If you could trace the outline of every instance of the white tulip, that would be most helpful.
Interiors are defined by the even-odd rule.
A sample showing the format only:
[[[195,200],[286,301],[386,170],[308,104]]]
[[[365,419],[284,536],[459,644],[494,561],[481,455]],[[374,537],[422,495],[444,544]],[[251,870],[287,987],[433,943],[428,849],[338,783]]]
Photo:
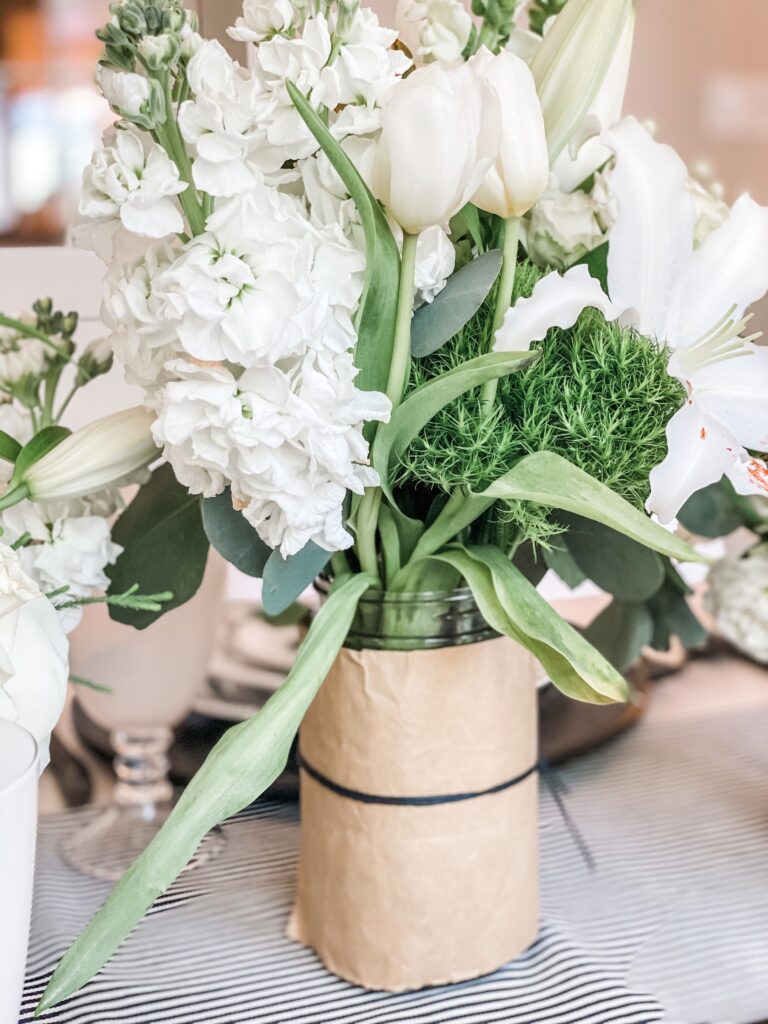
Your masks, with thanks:
[[[550,27],[532,59],[531,66],[543,111],[550,157],[552,161],[561,153],[590,110],[608,73],[621,40],[626,37],[627,24],[634,16],[632,0],[569,0]]]
[[[452,216],[472,197],[498,153],[501,118],[499,103],[495,91],[476,70],[472,63],[453,65],[435,63],[418,68],[395,87],[382,115],[382,130],[376,154],[372,190],[407,233],[416,234],[433,225],[445,226]]]
[[[47,764],[50,734],[60,715],[64,705],[68,675],[68,643],[55,608],[21,569],[19,554],[5,544],[0,544],[0,717],[18,723],[34,736],[40,749],[40,769]]]
[[[472,199],[474,204],[486,211],[504,218],[521,216],[530,209],[546,189],[549,175],[549,162],[543,115],[532,73],[524,61],[508,50],[494,56],[484,47],[470,62],[496,92],[500,104],[502,119],[499,155]]]
[[[154,417],[152,413],[142,407],[135,407],[100,419],[76,431],[27,469],[21,478],[30,498],[36,501],[54,500],[89,494],[116,484],[153,461],[159,454],[152,437],[151,428]]]

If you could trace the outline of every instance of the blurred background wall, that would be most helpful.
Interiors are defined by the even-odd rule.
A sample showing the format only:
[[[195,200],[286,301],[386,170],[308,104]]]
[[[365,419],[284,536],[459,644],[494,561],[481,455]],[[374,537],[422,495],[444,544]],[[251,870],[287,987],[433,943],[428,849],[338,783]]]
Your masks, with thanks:
[[[91,86],[92,69],[100,50],[92,31],[107,18],[108,0],[0,0],[0,245],[60,243],[75,206],[81,170],[110,115]],[[626,110],[658,124],[658,137],[674,144],[689,163],[708,162],[716,180],[723,181],[729,200],[747,188],[762,202],[768,202],[768,58],[765,51],[768,28],[768,0],[637,0],[638,18],[634,63]],[[195,0],[205,34],[225,39],[224,31],[237,15],[239,0]],[[392,21],[395,0],[376,0],[374,5],[385,20]],[[236,44],[228,43],[234,54],[243,57]]]

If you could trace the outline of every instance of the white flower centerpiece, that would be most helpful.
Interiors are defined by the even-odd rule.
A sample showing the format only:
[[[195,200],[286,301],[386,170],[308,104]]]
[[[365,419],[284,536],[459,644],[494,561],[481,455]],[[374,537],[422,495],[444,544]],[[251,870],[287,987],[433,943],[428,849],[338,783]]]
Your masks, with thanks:
[[[285,682],[255,718],[232,729],[217,745],[160,832],[64,958],[40,1004],[46,1009],[87,982],[186,863],[206,831],[256,798],[282,770],[301,720],[304,844],[291,935],[313,946],[331,969],[360,984],[393,990],[465,978],[493,969],[523,949],[536,933],[536,767],[533,657],[566,695],[598,703],[625,699],[626,683],[615,666],[546,604],[535,585],[549,565],[571,580],[590,575],[623,604],[643,609],[652,636],[689,626],[685,589],[671,561],[698,557],[674,531],[674,518],[692,494],[724,473],[744,493],[766,491],[764,354],[743,333],[748,305],[768,290],[768,213],[746,197],[705,231],[697,230],[696,192],[680,159],[620,111],[635,13],[630,0],[569,0],[551,22],[533,2],[528,33],[514,27],[515,3],[477,0],[475,26],[457,0],[399,4],[397,32],[353,2],[249,1],[230,33],[250,47],[247,69],[197,33],[197,20],[174,0],[123,0],[112,4],[97,81],[119,119],[85,173],[78,239],[105,260],[104,309],[115,354],[145,393],[146,414],[166,464],[120,518],[122,552],[111,585],[168,586],[178,603],[198,586],[209,543],[245,572],[262,578],[266,610],[280,613],[321,572],[326,596]],[[601,649],[615,632],[608,620],[592,634]],[[142,626],[152,618],[123,608],[118,613]]]

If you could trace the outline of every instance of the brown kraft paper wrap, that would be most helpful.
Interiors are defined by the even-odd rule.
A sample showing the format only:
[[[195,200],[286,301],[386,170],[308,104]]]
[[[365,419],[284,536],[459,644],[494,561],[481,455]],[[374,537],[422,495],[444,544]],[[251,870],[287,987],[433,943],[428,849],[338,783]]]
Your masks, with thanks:
[[[532,944],[538,928],[538,825],[537,772],[499,792],[453,802],[404,806],[369,803],[338,794],[301,770],[302,843],[296,902],[288,929],[289,937],[315,949],[324,964],[340,977],[367,988],[397,992],[472,978],[496,970]],[[342,650],[306,717],[300,732],[301,755],[308,767],[348,790],[388,797],[429,797],[484,791],[526,774],[537,762],[537,721],[534,662],[529,653],[505,636],[475,644],[416,651]]]

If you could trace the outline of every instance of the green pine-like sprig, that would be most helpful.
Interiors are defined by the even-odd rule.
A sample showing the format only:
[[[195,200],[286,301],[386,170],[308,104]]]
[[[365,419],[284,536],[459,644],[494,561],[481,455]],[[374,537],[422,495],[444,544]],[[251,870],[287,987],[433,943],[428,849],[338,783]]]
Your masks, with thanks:
[[[614,490],[640,509],[649,495],[649,471],[664,458],[667,449],[665,430],[668,420],[682,406],[685,396],[681,385],[667,373],[668,352],[632,330],[607,322],[597,310],[586,310],[572,329],[552,329],[544,341],[536,345],[542,357],[530,367],[500,380],[496,405],[490,415],[483,411],[478,393],[470,393],[451,403],[430,421],[401,457],[397,486],[417,484],[449,492],[459,484],[480,491],[531,451],[555,451]],[[489,350],[493,304],[490,298],[454,340],[426,359],[414,360],[409,387],[413,388],[475,356]],[[486,525],[498,541],[512,536],[543,545],[559,529],[547,510],[522,501],[495,506]],[[516,292],[528,296],[542,272],[527,261],[519,264]]]

